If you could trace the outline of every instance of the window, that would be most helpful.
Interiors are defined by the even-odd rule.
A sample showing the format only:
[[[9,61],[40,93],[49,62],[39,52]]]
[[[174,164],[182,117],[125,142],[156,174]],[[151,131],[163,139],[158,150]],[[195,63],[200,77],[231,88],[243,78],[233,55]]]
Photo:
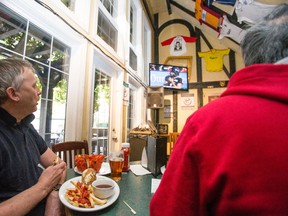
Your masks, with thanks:
[[[149,64],[151,61],[151,30],[150,32],[149,27],[147,21],[145,20],[147,22],[144,22],[144,39],[143,52],[144,60],[143,58],[144,68],[144,73],[143,75],[144,79],[143,79],[148,85],[149,81],[148,79],[149,71]]]
[[[0,5],[0,13],[1,11],[0,18],[1,18],[0,23],[0,36],[1,34],[0,41],[0,50],[1,58],[5,58],[19,55],[23,55],[25,43],[24,43],[27,25],[27,21],[23,19],[23,18],[16,15],[10,10],[1,4]]]
[[[133,70],[137,71],[137,56],[133,49],[136,49],[137,42],[136,37],[136,32],[137,28],[136,24],[137,20],[137,11],[135,6],[131,0],[130,13],[130,41],[129,58],[129,65]]]
[[[99,8],[98,18],[98,22],[97,35],[101,38],[110,46],[116,51],[117,51],[117,35],[118,33],[116,29],[113,25],[100,9]]]
[[[52,36],[12,11],[0,3],[0,58],[6,58],[13,57],[24,58],[31,62],[36,71],[42,93],[38,106],[38,110],[34,113],[36,118],[32,123],[36,129],[48,144],[63,140],[65,123],[67,90],[67,86],[69,75],[70,53],[70,48]]]
[[[108,138],[109,134],[108,134],[110,115],[109,116],[110,110],[110,82],[111,78],[100,70],[96,70],[95,74],[94,91],[94,100],[93,111],[92,134],[92,147],[93,151],[97,154],[103,154],[107,155],[108,149]]]
[[[129,92],[130,90],[129,95],[129,104],[128,109],[127,130],[127,140],[129,143],[129,137],[131,136],[129,136],[131,129],[135,128],[134,122],[135,110],[135,91],[132,87],[131,89],[130,87]]]
[[[117,12],[116,7],[117,9],[116,5],[117,1],[111,0],[100,0],[103,5],[111,16],[113,17],[117,17]]]
[[[134,37],[135,37],[133,32],[134,28],[134,21],[133,23],[134,19],[133,15],[134,15],[133,11],[133,7],[130,7],[130,43],[133,44],[134,44]]]
[[[137,56],[132,49],[133,48],[130,48],[129,53],[129,64],[132,69],[136,71],[137,71]]]
[[[77,0],[61,0],[62,3],[68,8],[72,11],[74,11],[75,7],[75,1]]]
[[[48,64],[50,56],[52,41],[52,36],[46,33],[31,23],[29,23],[28,33],[27,40],[25,48],[25,56],[28,58],[34,59],[35,61],[39,61],[45,64]]]

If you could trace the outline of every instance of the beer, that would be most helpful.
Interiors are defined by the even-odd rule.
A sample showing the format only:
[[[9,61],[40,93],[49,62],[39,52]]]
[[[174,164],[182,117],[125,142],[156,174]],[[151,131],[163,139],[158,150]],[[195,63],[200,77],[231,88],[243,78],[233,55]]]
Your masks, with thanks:
[[[117,181],[122,179],[122,170],[124,162],[124,159],[120,158],[113,158],[115,159],[110,159],[109,161],[111,172],[111,177],[112,179]]]
[[[111,171],[111,173],[110,175],[113,180],[118,181],[122,179],[122,171],[124,163],[124,160],[123,151],[119,151],[115,152],[110,152],[109,157],[109,163]]]

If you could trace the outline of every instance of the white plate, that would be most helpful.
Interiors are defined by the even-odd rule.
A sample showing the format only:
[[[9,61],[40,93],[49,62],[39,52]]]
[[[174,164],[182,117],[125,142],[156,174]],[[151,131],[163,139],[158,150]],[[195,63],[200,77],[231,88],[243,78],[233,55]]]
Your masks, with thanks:
[[[65,197],[65,194],[68,188],[75,188],[75,186],[70,182],[72,181],[74,182],[81,181],[82,176],[78,176],[68,180],[62,185],[59,191],[59,197],[61,201],[63,204],[64,205],[70,209],[77,211],[84,212],[91,212],[100,210],[106,208],[114,203],[118,198],[120,193],[120,189],[117,183],[114,181],[115,186],[114,188],[115,192],[114,195],[109,198],[106,204],[101,206],[99,205],[95,205],[94,208],[83,208],[74,206],[67,201]],[[99,179],[106,179],[109,177],[101,176],[96,177]]]
[[[103,162],[99,171],[97,174],[97,176],[102,175],[106,175],[111,173],[110,166],[108,162]],[[75,165],[74,170],[75,172],[81,175],[82,175],[82,172],[79,171]]]

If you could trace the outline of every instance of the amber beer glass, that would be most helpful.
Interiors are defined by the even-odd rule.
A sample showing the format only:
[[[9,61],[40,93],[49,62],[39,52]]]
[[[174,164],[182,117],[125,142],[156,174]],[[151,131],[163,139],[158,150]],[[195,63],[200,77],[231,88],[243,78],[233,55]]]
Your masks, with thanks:
[[[124,158],[123,151],[114,151],[109,153],[109,161],[111,172],[111,178],[116,181],[118,181],[122,179],[122,170],[124,163]]]

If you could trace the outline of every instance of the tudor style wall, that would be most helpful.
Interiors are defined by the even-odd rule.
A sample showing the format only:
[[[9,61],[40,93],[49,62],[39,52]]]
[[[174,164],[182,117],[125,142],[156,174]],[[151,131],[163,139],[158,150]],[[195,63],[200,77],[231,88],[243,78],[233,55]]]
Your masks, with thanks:
[[[176,16],[176,13],[168,14],[166,13],[154,14],[154,25],[155,29],[154,42],[155,46],[154,59],[154,63],[163,63],[182,66],[188,66],[190,75],[189,80],[189,92],[173,91],[169,91],[165,90],[165,94],[164,101],[165,105],[163,109],[159,109],[154,112],[157,123],[164,124],[168,124],[169,132],[177,131],[181,132],[187,118],[190,115],[199,108],[216,98],[225,90],[230,78],[233,73],[244,66],[241,55],[239,44],[229,38],[217,39],[218,32],[208,27],[204,24],[201,25],[193,16],[187,15],[185,18]],[[206,61],[198,56],[198,52],[206,52],[212,49],[221,50],[230,49],[230,53],[223,56],[223,70],[215,72],[209,72],[206,68]],[[186,44],[187,52],[179,56],[174,56],[170,54],[170,46],[162,46],[161,42],[178,35],[188,36],[197,38],[196,42]],[[194,106],[188,106],[183,103],[185,99],[194,101]]]

